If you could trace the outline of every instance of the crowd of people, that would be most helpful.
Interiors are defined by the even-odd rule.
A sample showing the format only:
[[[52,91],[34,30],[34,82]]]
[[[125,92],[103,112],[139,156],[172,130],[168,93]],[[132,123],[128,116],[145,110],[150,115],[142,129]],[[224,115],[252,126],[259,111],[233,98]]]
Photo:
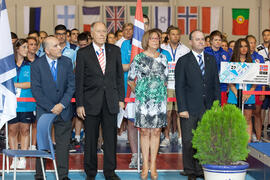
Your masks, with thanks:
[[[99,22],[91,24],[91,32],[80,32],[76,28],[69,30],[62,24],[56,26],[53,35],[49,35],[44,31],[34,31],[29,33],[27,38],[18,38],[15,33],[11,33],[17,72],[14,82],[17,97],[34,97],[37,102],[17,102],[17,117],[8,122],[9,145],[11,149],[23,149],[36,149],[36,124],[38,119],[43,113],[50,112],[58,115],[54,125],[53,140],[56,145],[56,154],[59,178],[68,180],[68,155],[71,143],[73,148],[79,146],[84,142],[84,165],[87,179],[95,179],[97,172],[97,152],[101,147],[104,152],[104,174],[106,179],[120,179],[115,173],[117,136],[127,131],[132,157],[128,168],[136,168],[142,164],[141,179],[147,179],[150,168],[152,180],[158,178],[156,160],[159,147],[169,147],[175,137],[178,145],[183,148],[183,158],[184,170],[182,174],[194,179],[203,175],[201,167],[193,157],[194,151],[191,143],[192,135],[191,130],[196,128],[204,112],[211,107],[214,100],[219,99],[222,105],[228,103],[237,105],[237,94],[238,84],[229,84],[219,83],[218,73],[220,72],[221,62],[231,62],[264,63],[270,59],[270,29],[265,29],[262,33],[263,43],[258,45],[255,36],[249,35],[234,41],[229,41],[226,34],[216,30],[206,36],[199,30],[192,31],[189,36],[190,49],[181,42],[181,33],[178,27],[170,26],[165,33],[156,28],[150,30],[148,17],[144,15],[144,33],[141,46],[145,51],[135,56],[131,64],[131,54],[133,31],[133,23],[127,23],[115,33],[107,32],[106,24]],[[270,106],[270,97],[262,95],[243,95],[244,113],[247,122],[250,141],[256,142],[261,140],[263,126],[266,115],[266,111]],[[248,84],[243,88],[248,91],[260,91],[269,90],[269,86]],[[117,128],[117,114],[120,108],[125,109],[124,119],[120,128]],[[137,162],[139,154],[137,150],[138,140],[138,128],[140,128],[140,134],[142,157],[142,162]],[[124,105],[124,99],[127,94],[128,85],[131,90],[129,97],[135,97],[135,102],[130,102]],[[26,169],[26,158],[20,158],[15,166],[20,169]],[[40,164],[37,164],[35,179],[43,179]],[[30,144],[30,124],[32,124],[32,144]],[[167,98],[176,98],[176,102],[167,102]],[[72,97],[76,97],[76,103],[69,102]],[[15,168],[14,160],[9,168]],[[75,128],[75,136],[70,137]],[[263,128],[270,128],[268,121],[267,126]],[[82,129],[85,135],[81,136]]]

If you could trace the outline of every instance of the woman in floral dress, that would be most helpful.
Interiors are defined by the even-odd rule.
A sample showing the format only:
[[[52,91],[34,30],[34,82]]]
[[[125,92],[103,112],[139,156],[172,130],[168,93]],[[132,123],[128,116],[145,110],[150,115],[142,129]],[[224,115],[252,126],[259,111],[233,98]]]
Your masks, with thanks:
[[[135,126],[140,128],[141,132],[141,145],[143,160],[143,167],[141,175],[141,179],[147,179],[149,167],[149,149],[151,156],[151,165],[150,163],[151,177],[153,179],[157,179],[158,175],[156,169],[156,158],[159,146],[161,128],[166,127],[167,123],[166,116],[167,94],[167,89],[166,87],[168,70],[167,67],[167,61],[166,56],[157,52],[160,45],[160,35],[154,30],[148,30],[144,35],[142,41],[142,46],[145,51],[137,55],[132,62],[128,76],[128,80],[132,90],[135,91],[136,98],[135,103]]]

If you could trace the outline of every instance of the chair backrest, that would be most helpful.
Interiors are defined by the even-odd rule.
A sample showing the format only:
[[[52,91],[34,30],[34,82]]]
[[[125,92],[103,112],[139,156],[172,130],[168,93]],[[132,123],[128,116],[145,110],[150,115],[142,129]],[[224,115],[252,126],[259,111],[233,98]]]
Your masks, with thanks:
[[[52,125],[54,121],[55,120],[57,115],[52,113],[48,113],[44,114],[38,119],[37,124],[37,146],[39,150],[48,150],[51,152],[53,160],[55,157],[53,145],[51,137],[51,131]]]

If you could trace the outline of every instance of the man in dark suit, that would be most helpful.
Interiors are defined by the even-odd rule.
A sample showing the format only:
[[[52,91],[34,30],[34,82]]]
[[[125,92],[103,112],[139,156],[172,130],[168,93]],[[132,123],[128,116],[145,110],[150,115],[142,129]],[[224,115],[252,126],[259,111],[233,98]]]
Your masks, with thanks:
[[[119,180],[120,178],[115,174],[116,164],[117,125],[117,114],[119,110],[119,105],[122,109],[124,106],[124,90],[123,69],[122,67],[120,50],[117,46],[105,43],[107,33],[107,29],[104,23],[97,22],[91,25],[91,34],[93,38],[93,43],[86,47],[79,50],[77,54],[76,67],[76,95],[77,113],[79,117],[85,121],[85,139],[84,166],[87,176],[86,180],[95,179],[97,172],[97,142],[99,134],[99,126],[101,122],[104,141],[104,155],[103,172],[106,180]]]
[[[214,57],[203,52],[205,46],[205,42],[203,32],[196,30],[190,33],[189,38],[192,49],[189,53],[181,57],[178,61],[176,65],[175,74],[175,85],[176,95],[181,124],[182,137],[183,143],[183,159],[184,171],[181,175],[187,175],[189,180],[194,180],[198,177],[203,176],[203,172],[198,160],[193,158],[195,151],[192,147],[192,129],[196,129],[197,125],[205,111],[211,108],[214,100],[220,100],[220,95],[219,80],[217,68],[216,63]]]
[[[33,96],[36,100],[37,104],[37,120],[44,113],[53,113],[58,115],[56,120],[54,124],[55,129],[56,149],[56,154],[58,174],[60,180],[68,180],[69,160],[69,155],[68,146],[70,141],[71,129],[71,119],[73,115],[71,104],[70,102],[75,90],[75,82],[72,63],[71,59],[61,55],[61,48],[59,45],[59,41],[54,37],[49,37],[44,40],[43,46],[46,54],[34,61],[31,65],[31,85]],[[37,160],[36,165],[36,172],[35,179],[43,179],[41,168],[40,161]]]

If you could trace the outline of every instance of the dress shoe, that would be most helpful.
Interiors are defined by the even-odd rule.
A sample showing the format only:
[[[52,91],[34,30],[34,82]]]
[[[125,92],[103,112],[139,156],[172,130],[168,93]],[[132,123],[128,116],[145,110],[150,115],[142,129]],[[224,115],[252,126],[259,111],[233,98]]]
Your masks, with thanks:
[[[96,177],[88,176],[84,179],[87,180],[95,180],[95,178]]]
[[[204,175],[202,174],[198,175],[195,176],[198,178],[204,179]]]
[[[121,180],[119,176],[115,174],[114,174],[110,176],[105,176],[105,179],[108,180]]]
[[[65,178],[62,178],[62,180],[69,180],[71,179],[67,177],[63,177]]]
[[[44,178],[40,177],[42,178],[38,177],[35,177],[35,180],[44,180]]]
[[[196,180],[196,176],[194,175],[188,175],[188,180]]]

